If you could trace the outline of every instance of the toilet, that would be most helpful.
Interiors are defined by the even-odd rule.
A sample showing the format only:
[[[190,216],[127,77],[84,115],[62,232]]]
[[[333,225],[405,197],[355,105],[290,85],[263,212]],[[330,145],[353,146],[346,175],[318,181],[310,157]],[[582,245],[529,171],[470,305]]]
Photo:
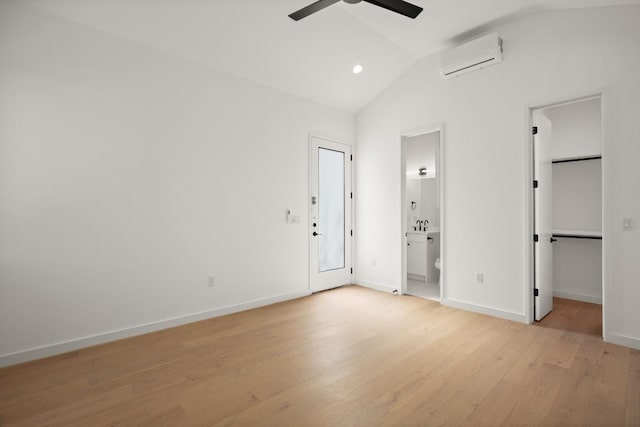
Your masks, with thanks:
[[[435,267],[439,272],[441,267],[440,257],[437,257],[434,264]],[[439,274],[438,281],[438,286],[441,286],[441,274]]]

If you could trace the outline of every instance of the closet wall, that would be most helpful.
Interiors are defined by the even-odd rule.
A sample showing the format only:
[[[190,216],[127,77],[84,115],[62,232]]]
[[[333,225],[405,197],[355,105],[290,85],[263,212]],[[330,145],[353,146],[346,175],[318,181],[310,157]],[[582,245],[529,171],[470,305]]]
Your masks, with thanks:
[[[553,159],[558,163],[553,163],[553,222],[554,234],[583,236],[601,232],[602,218],[602,161],[597,159],[563,162],[556,161],[561,160],[600,156],[602,143],[601,114],[600,98],[547,109],[545,113],[552,122],[553,136]],[[597,239],[570,237],[557,237],[553,250],[553,262],[554,296],[598,303],[602,302],[602,240]]]

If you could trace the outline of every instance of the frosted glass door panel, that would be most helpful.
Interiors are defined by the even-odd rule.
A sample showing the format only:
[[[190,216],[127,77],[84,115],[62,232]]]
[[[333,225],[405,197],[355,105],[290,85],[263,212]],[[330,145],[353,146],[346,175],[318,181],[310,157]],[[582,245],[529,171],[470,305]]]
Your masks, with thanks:
[[[318,270],[321,272],[344,268],[345,264],[345,173],[344,168],[345,156],[342,152],[319,148],[318,157],[318,175],[319,192],[318,203],[319,213],[318,217],[319,233]]]

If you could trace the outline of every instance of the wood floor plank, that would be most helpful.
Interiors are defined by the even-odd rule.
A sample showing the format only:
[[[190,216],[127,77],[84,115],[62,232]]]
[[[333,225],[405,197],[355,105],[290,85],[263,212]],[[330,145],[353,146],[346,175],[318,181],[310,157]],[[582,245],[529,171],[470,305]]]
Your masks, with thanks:
[[[436,379],[435,383],[431,381],[426,383],[424,389],[417,393],[412,399],[401,406],[399,411],[391,412],[384,417],[384,424],[391,425],[399,424],[404,425],[415,425],[427,423],[428,418],[436,414],[438,409],[449,402],[456,393],[468,386],[476,374],[491,364],[502,345],[496,345],[500,341],[499,337],[506,333],[507,338],[518,332],[514,329],[500,330],[500,325],[495,325],[492,330],[484,334],[478,334],[472,338],[465,341],[455,354],[452,354],[444,365],[438,366],[436,371],[432,374],[432,379]],[[467,353],[469,347],[474,349]]]
[[[551,409],[542,420],[543,425],[579,426],[588,424],[589,420],[588,414],[590,401],[594,391],[597,374],[604,352],[604,343],[599,339],[588,336],[584,338],[578,351],[579,356],[576,357],[569,371],[567,380],[563,382]]]
[[[624,407],[627,400],[627,382],[629,378],[629,366],[631,351],[627,348],[612,344],[605,343],[603,355],[595,383],[594,396],[600,400],[609,402]]]
[[[500,380],[490,392],[475,408],[467,418],[462,425],[469,427],[490,427],[502,425],[504,421],[519,400],[525,389],[523,386]]]
[[[538,325],[525,325],[446,307],[429,300],[381,293],[353,285],[295,300],[130,338],[0,370],[0,426],[179,426],[284,425],[326,426],[465,425],[469,426],[574,425],[640,426],[640,352],[601,342],[601,307],[581,302],[554,301],[556,309]]]
[[[567,369],[548,363],[543,363],[534,381],[525,389],[524,393],[502,424],[505,426],[529,426],[540,425],[543,420],[551,409],[563,382],[568,377],[568,373]]]
[[[311,377],[309,382],[303,381],[281,393],[277,394],[274,399],[265,401],[242,413],[232,417],[234,421],[242,420],[242,424],[253,424],[259,422],[263,405],[273,409],[278,407],[278,420],[283,423],[292,422],[295,418],[295,413],[302,408],[307,409],[309,405],[298,401],[299,397],[308,393],[322,397],[326,400],[319,401],[325,409],[335,402],[343,404],[350,392],[371,377],[384,370],[386,365],[395,365],[397,361],[429,344],[429,340],[422,340],[420,345],[416,346],[416,338],[425,332],[425,328],[418,324],[404,333],[392,335],[383,340],[379,335],[374,339],[366,339],[353,346],[349,346],[347,351],[336,348],[336,353],[329,356],[330,364],[325,366],[316,364],[315,377]],[[259,381],[262,396],[266,396],[273,387],[272,381]],[[416,313],[416,319],[422,318],[421,313]],[[227,425],[231,420],[226,420],[220,425]],[[393,328],[393,325],[387,325],[387,327]]]
[[[5,422],[9,425],[21,426],[44,425],[79,425],[87,418],[116,406],[124,406],[133,399],[133,393],[130,386],[123,386],[86,398],[77,395],[77,400],[69,402],[62,406],[52,409],[41,411],[34,411],[24,416],[17,417],[7,416]]]
[[[628,377],[629,379],[627,393],[627,400],[625,416],[625,426],[640,426],[640,350],[633,350],[630,354],[629,373]]]
[[[506,331],[501,337],[504,343],[494,354],[492,358],[484,367],[473,374],[467,384],[457,390],[440,406],[430,413],[429,418],[423,421],[439,425],[448,424],[461,425],[478,407],[498,384],[506,373],[513,365],[523,352],[527,351],[531,343],[529,331],[519,331],[513,330],[510,336]]]

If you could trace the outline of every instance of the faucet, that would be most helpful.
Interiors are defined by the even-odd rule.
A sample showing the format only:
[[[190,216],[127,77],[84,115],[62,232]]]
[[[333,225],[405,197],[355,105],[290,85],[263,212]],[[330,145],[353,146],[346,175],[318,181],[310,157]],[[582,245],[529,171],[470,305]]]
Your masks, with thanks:
[[[422,231],[422,227],[423,221],[421,220],[417,220],[416,223],[418,227],[418,230],[421,231]]]
[[[424,229],[426,232],[427,228],[427,225],[429,222],[426,218],[423,223],[424,225]]]

